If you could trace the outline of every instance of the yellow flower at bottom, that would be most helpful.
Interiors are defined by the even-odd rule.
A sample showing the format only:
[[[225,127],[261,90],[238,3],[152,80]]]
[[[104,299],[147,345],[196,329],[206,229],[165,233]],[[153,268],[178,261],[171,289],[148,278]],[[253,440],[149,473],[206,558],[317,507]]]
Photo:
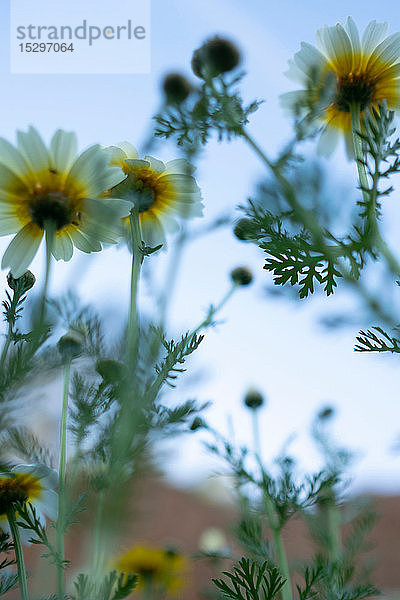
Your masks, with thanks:
[[[108,156],[99,145],[91,146],[77,157],[77,143],[75,134],[58,130],[53,136],[48,149],[37,131],[31,127],[28,132],[17,132],[17,148],[4,139],[0,137],[0,235],[16,234],[6,250],[2,260],[2,268],[10,267],[14,277],[18,278],[24,273],[36,254],[46,228],[54,232],[51,250],[54,258],[68,261],[72,256],[74,246],[86,253],[101,251],[101,242],[116,243],[121,235],[120,218],[129,214],[130,204],[119,199],[112,202],[102,197],[107,190],[118,184],[122,178],[119,168],[109,166]]]
[[[142,236],[146,244],[153,246],[165,242],[165,232],[172,233],[179,229],[178,220],[202,216],[202,207],[200,190],[193,175],[194,167],[184,159],[177,159],[165,163],[149,155],[140,160],[137,151],[132,145],[126,142],[122,142],[116,146],[112,146],[106,149],[109,154],[111,165],[120,167],[125,179],[111,190],[109,196],[126,199],[138,207]],[[129,218],[125,218],[123,221],[127,242],[130,238]]]
[[[349,17],[345,26],[339,23],[333,27],[325,27],[317,31],[317,48],[307,43],[302,42],[300,50],[289,63],[288,77],[302,84],[306,89],[287,93],[281,96],[281,104],[302,116],[315,109],[319,114],[318,119],[324,128],[319,144],[319,151],[328,156],[333,150],[341,133],[345,135],[346,146],[349,156],[353,155],[351,132],[351,107],[356,106],[363,116],[365,110],[385,100],[389,109],[400,109],[400,33],[393,34],[386,38],[387,24],[373,21],[367,26],[361,39],[356,25],[353,20]]]
[[[140,589],[147,585],[156,593],[160,594],[175,595],[179,592],[184,583],[184,578],[187,571],[187,561],[182,555],[175,552],[143,545],[139,545],[132,548],[114,560],[114,565],[117,570],[125,574],[138,574],[138,586],[134,589]]]
[[[4,473],[0,473],[0,529],[6,532],[10,531],[7,519],[7,512],[13,509],[16,503],[23,503],[28,502],[35,507],[36,515],[41,522],[45,525],[45,515],[49,516],[54,522],[57,518],[58,502],[57,494],[53,489],[58,486],[58,477],[57,472],[44,465],[36,464],[34,465],[17,465],[8,472]],[[29,530],[20,527],[20,535],[23,542],[27,543],[32,534]]]

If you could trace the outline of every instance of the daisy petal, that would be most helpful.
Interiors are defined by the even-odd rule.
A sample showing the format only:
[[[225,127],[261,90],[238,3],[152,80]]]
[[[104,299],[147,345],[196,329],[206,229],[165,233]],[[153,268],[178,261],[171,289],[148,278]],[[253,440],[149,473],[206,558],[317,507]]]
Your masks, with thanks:
[[[52,166],[57,172],[66,173],[70,168],[77,153],[77,141],[75,133],[71,132],[66,132],[62,130],[57,130],[53,136],[51,141],[50,148]]]
[[[366,28],[362,37],[362,44],[363,52],[367,58],[373,51],[381,42],[384,38],[387,32],[388,24],[386,23],[378,23],[374,20],[375,21],[370,22]]]
[[[120,142],[115,145],[120,148],[126,155],[127,158],[131,158],[134,159],[139,157],[138,153],[136,149],[133,145],[128,142],[124,141],[125,142]]]
[[[58,494],[54,490],[50,489],[46,489],[41,492],[40,499],[38,499],[35,504],[43,514],[47,515],[52,521],[56,521],[58,512]]]
[[[11,144],[6,140],[0,137],[0,162],[4,165],[21,179],[24,180],[30,172],[30,168],[26,161],[18,150]]]
[[[97,239],[87,235],[78,229],[70,232],[70,236],[76,248],[77,248],[83,252],[88,253],[94,252],[98,252],[102,250],[101,243]]]
[[[328,157],[332,154],[335,149],[338,142],[340,130],[336,127],[328,125],[323,132],[319,140],[317,150],[319,154],[323,156]]]
[[[48,152],[44,143],[41,137],[34,127],[30,127],[27,133],[19,131],[17,133],[18,147],[20,152],[33,171],[37,173],[47,170],[51,167]]]
[[[61,259],[65,261],[69,261],[73,254],[73,245],[70,237],[68,233],[62,231],[57,233],[54,237],[52,251],[53,256],[57,260]]]
[[[161,161],[151,156],[145,156],[143,159],[149,163],[151,169],[155,172],[160,174],[164,172],[166,167],[165,168],[165,164]]]
[[[14,277],[17,278],[21,277],[25,272],[35,256],[40,245],[43,233],[41,229],[33,223],[29,223],[20,230],[10,243],[3,256],[1,265],[3,269],[9,267]]]
[[[181,158],[182,159],[177,159],[166,162],[166,169],[169,174],[182,174],[191,175],[195,171],[195,167],[185,159]]]

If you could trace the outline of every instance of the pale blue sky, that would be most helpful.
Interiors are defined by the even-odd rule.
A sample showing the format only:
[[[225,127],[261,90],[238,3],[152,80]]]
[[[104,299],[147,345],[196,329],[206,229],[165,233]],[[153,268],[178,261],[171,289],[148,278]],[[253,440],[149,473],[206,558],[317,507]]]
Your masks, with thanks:
[[[319,317],[336,313],[339,306],[347,306],[357,316],[357,305],[343,291],[331,299],[293,304],[265,298],[264,286],[272,280],[262,269],[263,253],[235,240],[230,231],[220,231],[194,243],[186,254],[172,312],[171,332],[180,333],[198,323],[209,303],[218,301],[227,288],[229,269],[241,263],[252,265],[256,275],[254,287],[241,290],[221,314],[225,322],[209,334],[190,366],[203,371],[206,376],[177,390],[176,398],[194,397],[215,402],[207,415],[214,425],[226,431],[227,416],[232,418],[238,440],[250,440],[250,421],[240,402],[248,385],[258,386],[268,397],[268,407],[262,413],[264,456],[271,457],[294,430],[299,434],[292,448],[307,468],[318,464],[306,431],[316,410],[328,401],[337,407],[336,434],[363,456],[354,468],[355,486],[400,491],[400,459],[388,451],[400,429],[398,399],[400,388],[397,357],[355,354],[353,350],[356,328],[369,326],[368,322],[327,333],[318,323]],[[159,78],[169,70],[188,71],[192,50],[213,33],[227,34],[238,42],[245,56],[244,66],[248,72],[243,88],[246,99],[263,98],[267,100],[251,121],[250,128],[271,155],[287,139],[291,127],[278,105],[278,94],[295,88],[284,76],[288,60],[304,40],[314,43],[316,28],[344,20],[351,14],[362,30],[371,19],[388,20],[392,33],[399,22],[400,9],[393,1],[320,3],[314,0],[283,0],[278,3],[256,0],[245,3],[235,0],[152,0],[152,71],[150,75],[81,75],[21,76],[9,74],[8,55],[9,2],[2,0],[0,7],[0,61],[1,87],[0,135],[14,141],[15,130],[34,124],[47,140],[56,128],[76,130],[81,148],[97,141],[106,145],[125,139],[140,147],[148,131],[151,116],[159,104]],[[232,210],[252,193],[263,168],[241,141],[221,145],[213,141],[199,161],[197,175],[203,194],[207,221],[228,209]],[[109,313],[124,314],[128,299],[129,277],[129,257],[125,249],[109,249],[98,256],[85,256],[77,253],[69,264],[59,263],[54,270],[53,290],[58,291],[66,284],[75,287],[85,300],[90,300]],[[202,450],[199,437],[183,438],[173,448],[165,448],[167,469],[181,482],[195,479],[215,468]],[[335,179],[341,191],[355,174],[339,152],[327,167],[336,169]],[[159,144],[156,155],[165,160],[178,156],[174,147]],[[163,278],[165,259],[162,255],[156,267],[156,277]],[[40,273],[42,256],[37,257],[32,270]],[[149,298],[143,294],[143,308],[149,307]],[[10,239],[0,239],[1,252]],[[398,237],[392,225],[393,240]]]

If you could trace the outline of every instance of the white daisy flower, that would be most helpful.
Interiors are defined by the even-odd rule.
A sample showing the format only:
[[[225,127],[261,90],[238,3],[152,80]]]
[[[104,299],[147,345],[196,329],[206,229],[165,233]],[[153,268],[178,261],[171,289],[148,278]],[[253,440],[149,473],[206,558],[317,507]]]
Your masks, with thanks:
[[[42,464],[26,465],[21,464],[16,466],[6,473],[0,473],[0,529],[8,533],[10,532],[7,516],[7,511],[17,502],[28,502],[35,508],[38,519],[45,525],[45,516],[49,517],[52,521],[56,521],[58,509],[58,495],[54,490],[58,485],[58,476],[56,471]],[[27,543],[32,534],[29,530],[20,528],[20,535],[23,542]]]
[[[186,219],[202,216],[201,192],[193,175],[195,169],[186,159],[177,159],[165,163],[151,156],[146,156],[140,160],[137,151],[130,143],[125,142],[106,148],[111,158],[110,165],[119,166],[125,176],[125,180],[116,185],[110,193],[111,197],[124,198],[130,200],[132,204],[137,205],[139,210],[139,219],[143,239],[146,244],[153,246],[165,242],[165,232],[172,233],[179,229],[178,219]],[[130,240],[129,218],[124,218],[123,222],[126,234],[126,239]]]
[[[289,63],[288,77],[302,84],[306,89],[287,93],[280,97],[282,105],[304,116],[312,107],[319,108],[319,120],[324,129],[319,144],[319,151],[326,155],[332,154],[341,133],[345,135],[346,146],[349,156],[353,156],[351,110],[354,105],[363,117],[365,110],[385,100],[389,109],[400,109],[400,33],[395,33],[386,38],[387,24],[373,21],[368,24],[361,38],[355,23],[350,16],[345,25],[339,23],[332,27],[325,26],[317,32],[317,48],[307,43],[302,42],[300,50]]]
[[[55,231],[51,250],[55,259],[71,260],[74,246],[86,253],[95,252],[102,250],[101,242],[116,243],[120,235],[120,218],[129,214],[130,204],[122,200],[113,202],[101,197],[122,180],[120,169],[110,166],[108,156],[99,145],[91,146],[77,157],[77,141],[74,133],[58,130],[53,136],[48,149],[36,130],[30,127],[28,132],[17,132],[17,148],[0,137],[0,235],[16,234],[6,250],[2,260],[2,268],[10,267],[13,276],[17,278],[23,275],[36,254],[42,239],[45,228],[50,227]]]

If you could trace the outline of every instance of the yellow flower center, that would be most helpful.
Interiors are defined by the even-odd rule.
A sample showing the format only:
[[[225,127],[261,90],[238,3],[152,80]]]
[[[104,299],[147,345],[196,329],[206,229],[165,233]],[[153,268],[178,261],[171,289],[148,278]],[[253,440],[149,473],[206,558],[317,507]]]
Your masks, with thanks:
[[[69,197],[62,191],[46,191],[39,188],[32,195],[29,201],[29,214],[33,222],[44,230],[46,222],[52,222],[57,231],[68,225],[72,224],[79,225],[81,218],[79,203],[76,200]]]
[[[14,503],[30,501],[40,496],[40,494],[42,487],[38,479],[28,474],[20,473],[12,474],[6,476],[0,477],[0,515],[4,515],[11,508]]]
[[[173,191],[171,185],[159,173],[148,167],[130,169],[125,167],[124,170],[127,175],[126,179],[112,189],[111,195],[115,197],[132,198],[140,213],[146,212],[157,204],[166,200]]]
[[[373,101],[375,89],[375,81],[369,74],[360,72],[354,73],[351,72],[338,78],[336,96],[334,101],[339,111],[350,112],[351,105],[359,105],[361,112]]]

